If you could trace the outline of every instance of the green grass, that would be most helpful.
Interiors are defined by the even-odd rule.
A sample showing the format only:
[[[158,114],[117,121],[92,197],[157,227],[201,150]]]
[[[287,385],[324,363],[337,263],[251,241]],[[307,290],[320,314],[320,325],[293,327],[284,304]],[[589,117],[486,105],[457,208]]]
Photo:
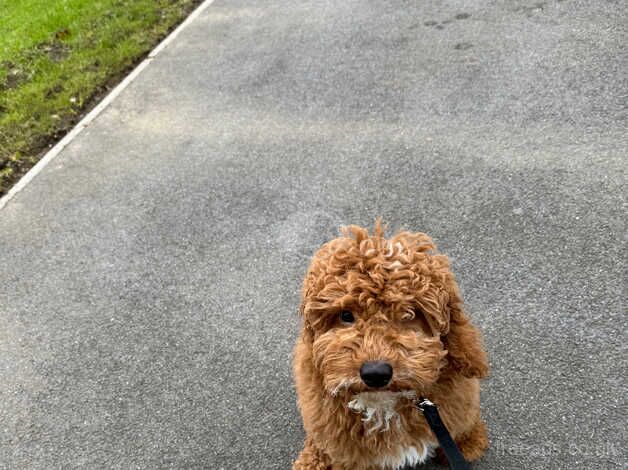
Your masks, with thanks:
[[[61,137],[104,92],[123,77],[125,73],[196,6],[201,0],[0,0],[0,195],[35,163],[48,146]]]

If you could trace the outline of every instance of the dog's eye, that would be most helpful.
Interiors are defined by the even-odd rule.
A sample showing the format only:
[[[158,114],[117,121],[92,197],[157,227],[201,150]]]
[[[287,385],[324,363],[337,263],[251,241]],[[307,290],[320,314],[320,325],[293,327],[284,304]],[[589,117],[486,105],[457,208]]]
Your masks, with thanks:
[[[409,311],[411,312],[406,312],[402,315],[401,319],[404,321],[411,321],[415,319],[416,315],[414,311]]]
[[[415,309],[414,311],[405,313],[402,317],[402,319],[407,327],[416,330],[421,330],[425,332],[430,332],[431,330],[428,322],[427,322],[425,314],[419,309]]]
[[[353,313],[350,311],[342,311],[339,316],[340,320],[344,323],[353,323],[355,320]]]
[[[425,314],[423,312],[420,308],[414,308],[403,313],[402,317],[402,320],[408,322],[408,321],[413,322],[423,318],[425,318]]]

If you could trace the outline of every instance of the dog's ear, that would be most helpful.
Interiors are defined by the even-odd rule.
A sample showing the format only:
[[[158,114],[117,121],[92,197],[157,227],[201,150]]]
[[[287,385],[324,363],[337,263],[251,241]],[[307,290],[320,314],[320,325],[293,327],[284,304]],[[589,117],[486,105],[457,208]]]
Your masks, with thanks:
[[[462,309],[462,300],[459,295],[457,286],[452,276],[449,288],[449,301],[447,307],[449,311],[449,330],[443,338],[444,345],[448,352],[447,359],[450,367],[464,376],[471,378],[475,377],[482,378],[488,376],[489,368],[487,356],[480,331],[471,322]]]
[[[301,293],[300,305],[299,306],[298,313],[302,320],[302,337],[304,341],[309,342],[313,342],[313,331],[309,321],[305,313],[306,299],[309,292],[309,287],[306,282],[303,287]]]
[[[314,332],[309,321],[306,316],[301,313],[302,321],[302,329],[301,336],[304,341],[308,343],[312,343],[314,340]]]

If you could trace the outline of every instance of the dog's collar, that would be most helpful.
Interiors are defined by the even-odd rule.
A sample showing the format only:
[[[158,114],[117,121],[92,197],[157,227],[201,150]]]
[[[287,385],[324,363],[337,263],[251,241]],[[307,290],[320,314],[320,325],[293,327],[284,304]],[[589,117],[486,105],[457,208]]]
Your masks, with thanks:
[[[416,407],[422,412],[430,428],[435,435],[440,445],[448,460],[449,464],[451,470],[470,470],[470,467],[464,458],[443,422],[439,414],[437,406],[428,399],[422,398],[415,402]]]

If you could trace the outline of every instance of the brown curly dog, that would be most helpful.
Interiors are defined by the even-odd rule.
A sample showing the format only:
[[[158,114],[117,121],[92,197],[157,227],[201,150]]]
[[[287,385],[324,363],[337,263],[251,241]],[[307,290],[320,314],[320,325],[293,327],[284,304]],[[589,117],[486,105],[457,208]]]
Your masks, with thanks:
[[[293,465],[294,470],[392,470],[420,464],[433,455],[439,445],[422,415],[413,405],[417,397],[425,397],[437,404],[442,418],[465,458],[470,461],[480,458],[488,446],[486,427],[480,416],[479,379],[488,375],[488,364],[480,333],[462,310],[462,301],[446,255],[439,254],[430,238],[422,233],[401,232],[389,239],[384,238],[384,230],[378,220],[373,235],[362,227],[352,226],[343,229],[343,236],[326,243],[313,257],[303,284],[301,312],[304,324],[294,352],[294,373],[300,409],[306,433],[304,448]]]

